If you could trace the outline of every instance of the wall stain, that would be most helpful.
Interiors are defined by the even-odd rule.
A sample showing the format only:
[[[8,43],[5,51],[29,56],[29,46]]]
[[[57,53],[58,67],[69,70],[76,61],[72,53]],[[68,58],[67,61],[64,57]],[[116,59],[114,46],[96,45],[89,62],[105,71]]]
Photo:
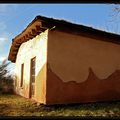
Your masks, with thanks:
[[[103,101],[116,100],[120,100],[120,70],[117,70],[108,77],[109,78],[103,79],[99,79],[94,73],[92,69],[93,68],[89,68],[89,75],[86,81],[82,82],[83,83],[78,83],[74,81],[65,82],[61,79],[51,70],[50,65],[48,62],[47,69],[47,91],[46,100],[46,104],[56,104],[73,103],[79,103],[92,102]],[[72,74],[71,72],[70,74]]]

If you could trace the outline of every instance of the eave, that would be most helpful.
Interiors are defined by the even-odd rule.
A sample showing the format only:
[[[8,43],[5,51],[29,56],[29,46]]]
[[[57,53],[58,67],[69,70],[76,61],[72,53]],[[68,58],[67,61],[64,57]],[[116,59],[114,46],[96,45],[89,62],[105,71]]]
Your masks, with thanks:
[[[111,33],[104,31],[98,30],[91,27],[83,26],[85,25],[80,25],[68,22],[64,20],[60,20],[51,18],[49,18],[41,16],[36,16],[34,20],[27,26],[25,30],[18,35],[12,40],[12,44],[10,50],[8,58],[11,62],[15,62],[16,60],[17,55],[19,48],[20,47],[22,43],[26,42],[31,39],[38,35],[42,32],[43,32],[47,29],[53,30],[50,28],[54,28],[55,26],[55,29],[63,32],[67,32],[67,33],[79,35],[91,38],[98,40],[109,42],[115,43],[116,44],[120,44],[120,35]]]
[[[15,62],[16,60],[17,55],[19,48],[20,47],[22,43],[26,42],[31,39],[32,39],[38,35],[42,32],[43,32],[47,29],[49,29],[49,27],[44,27],[43,23],[44,23],[42,20],[38,19],[35,18],[31,23],[32,24],[29,24],[25,30],[13,39],[12,38],[12,43],[9,54],[8,59],[9,60],[12,62]]]

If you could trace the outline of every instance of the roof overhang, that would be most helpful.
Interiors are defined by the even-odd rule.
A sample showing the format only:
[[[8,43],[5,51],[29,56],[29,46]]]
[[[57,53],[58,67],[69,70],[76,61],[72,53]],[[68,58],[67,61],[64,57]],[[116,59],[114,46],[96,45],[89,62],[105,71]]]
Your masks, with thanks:
[[[8,59],[9,60],[12,62],[15,62],[16,61],[16,57],[20,46],[22,43],[26,42],[31,39],[32,39],[36,36],[40,34],[40,33],[46,31],[44,30],[49,29],[50,26],[46,26],[48,27],[44,26],[47,25],[45,23],[42,19],[38,19],[37,16],[27,27],[23,32],[18,35],[13,39],[12,38],[12,43],[9,54]]]
[[[16,58],[20,45],[25,42],[33,38],[38,35],[42,32],[43,32],[47,29],[53,30],[50,28],[54,28],[55,25],[55,29],[62,30],[60,31],[67,32],[73,34],[74,34],[90,37],[96,39],[102,40],[115,43],[118,44],[120,44],[120,35],[115,34],[106,32],[104,31],[99,30],[89,27],[68,22],[63,20],[61,20],[50,18],[45,17],[41,16],[37,16],[26,28],[23,32],[16,36],[12,41],[12,43],[9,54],[8,59],[9,60],[12,62],[15,62],[16,60]]]

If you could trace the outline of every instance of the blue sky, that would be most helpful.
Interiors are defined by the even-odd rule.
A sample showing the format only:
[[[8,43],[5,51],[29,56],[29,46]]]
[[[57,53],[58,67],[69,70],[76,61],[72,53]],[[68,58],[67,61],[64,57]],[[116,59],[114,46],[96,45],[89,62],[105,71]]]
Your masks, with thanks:
[[[116,20],[111,22],[110,22],[112,19],[111,15],[113,14],[112,11],[112,10],[115,5],[113,4],[0,4],[0,63],[4,58],[8,57],[10,46],[13,38],[21,32],[22,32],[25,27],[36,17],[34,16],[40,15],[54,18],[63,19],[74,23],[81,24],[95,28],[100,29],[111,32],[116,32],[118,35],[120,32],[120,22]]]

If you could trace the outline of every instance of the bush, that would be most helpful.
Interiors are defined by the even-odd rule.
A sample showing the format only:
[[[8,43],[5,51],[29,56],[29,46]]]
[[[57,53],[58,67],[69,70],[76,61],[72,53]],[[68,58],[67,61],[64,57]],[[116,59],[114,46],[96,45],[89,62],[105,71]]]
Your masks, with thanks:
[[[10,93],[8,94],[13,93],[13,88],[14,90],[13,83],[13,77],[8,70],[8,65],[10,65],[10,62],[6,62],[8,61],[7,60],[3,61],[3,62],[0,66],[0,89],[1,93],[2,93],[6,94],[5,93],[7,94]]]

